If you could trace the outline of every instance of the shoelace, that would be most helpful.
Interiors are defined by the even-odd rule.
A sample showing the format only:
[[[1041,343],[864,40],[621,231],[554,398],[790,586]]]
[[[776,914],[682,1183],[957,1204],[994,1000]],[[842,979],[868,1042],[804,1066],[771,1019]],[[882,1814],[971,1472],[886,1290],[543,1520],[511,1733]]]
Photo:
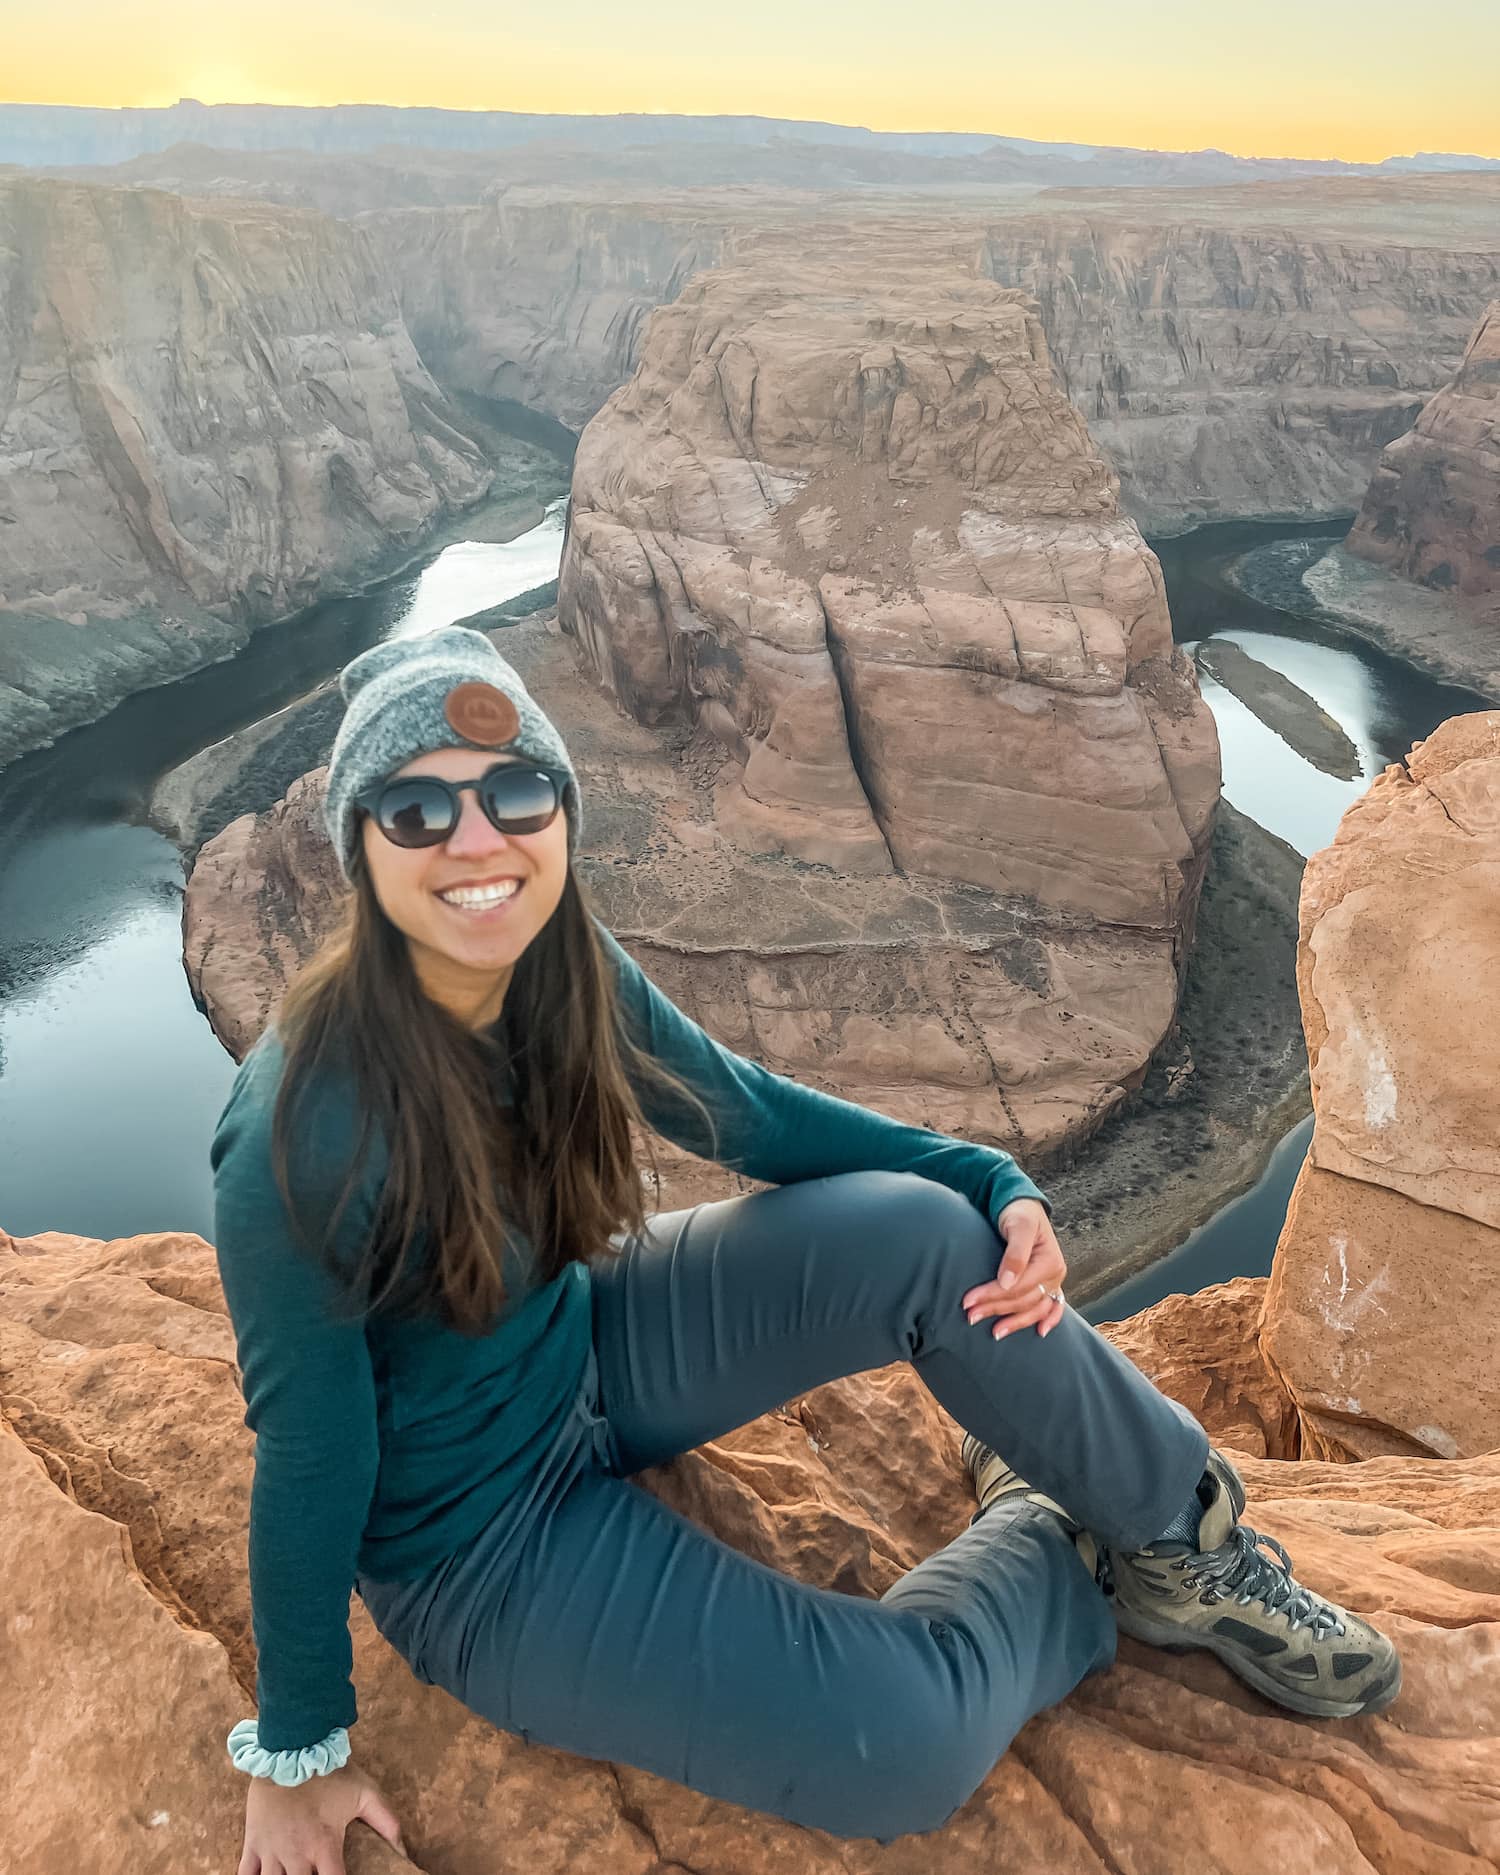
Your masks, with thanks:
[[[1231,1595],[1238,1604],[1260,1601],[1269,1612],[1283,1616],[1292,1630],[1309,1625],[1316,1640],[1346,1633],[1344,1625],[1332,1607],[1292,1577],[1290,1557],[1278,1540],[1238,1523],[1223,1547],[1212,1552],[1191,1553],[1172,1566],[1185,1571],[1184,1584],[1205,1590],[1198,1599],[1208,1604]],[[1275,1551],[1279,1562],[1261,1553],[1259,1546],[1265,1544]]]

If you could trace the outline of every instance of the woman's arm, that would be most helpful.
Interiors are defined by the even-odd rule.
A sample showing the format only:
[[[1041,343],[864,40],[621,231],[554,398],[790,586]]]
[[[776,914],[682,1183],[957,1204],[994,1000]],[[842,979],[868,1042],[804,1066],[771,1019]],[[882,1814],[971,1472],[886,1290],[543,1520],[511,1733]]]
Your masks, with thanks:
[[[270,1752],[308,1747],[356,1718],[348,1617],[358,1552],[379,1466],[372,1368],[362,1321],[334,1319],[334,1279],[293,1240],[270,1165],[271,1108],[280,1067],[280,1049],[269,1038],[247,1058],[219,1120],[210,1155],[215,1177],[215,1243],[223,1287],[237,1340],[247,1424],[257,1437],[249,1518],[249,1568],[257,1662],[258,1744]],[[342,1102],[309,1103],[297,1153],[328,1176],[342,1175],[353,1134]],[[367,1183],[341,1223],[339,1240],[352,1251],[372,1223],[373,1204]]]
[[[1003,1207],[1019,1197],[1036,1198],[1051,1216],[1051,1203],[1008,1153],[904,1124],[876,1110],[814,1090],[768,1070],[720,1045],[655,986],[604,925],[598,924],[599,935],[616,970],[620,1001],[631,1037],[697,1091],[717,1122],[717,1144],[712,1146],[701,1116],[679,1098],[644,1082],[635,1088],[647,1121],[659,1134],[684,1148],[762,1181],[781,1184],[848,1171],[877,1169],[915,1172],[963,1194],[994,1223]]]

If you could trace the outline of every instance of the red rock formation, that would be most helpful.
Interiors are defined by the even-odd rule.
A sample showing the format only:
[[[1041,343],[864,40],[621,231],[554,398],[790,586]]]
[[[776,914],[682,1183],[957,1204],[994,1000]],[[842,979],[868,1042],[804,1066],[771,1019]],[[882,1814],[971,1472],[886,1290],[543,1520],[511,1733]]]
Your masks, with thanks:
[[[583,1865],[649,1875],[683,1867],[734,1875],[794,1867],[814,1875],[894,1875],[1002,1866],[1012,1875],[1103,1875],[1202,1868],[1224,1875],[1263,1875],[1268,1842],[1291,1875],[1483,1875],[1500,1857],[1500,1681],[1493,1668],[1500,1621],[1500,1456],[1453,1461],[1386,1459],[1352,1467],[1243,1460],[1257,1523],[1284,1540],[1308,1581],[1389,1626],[1403,1648],[1405,1687],[1389,1715],[1340,1725],[1294,1718],[1267,1705],[1206,1656],[1180,1658],[1122,1642],[1118,1664],[1030,1723],[961,1813],[940,1832],[882,1846],[789,1827],[621,1766],[585,1761],[499,1733],[408,1671],[353,1602],[360,1713],[354,1748],[397,1808],[413,1866],[445,1875],[560,1874]],[[0,1577],[6,1584],[0,1729],[30,1748],[11,1755],[0,1821],[0,1863],[31,1875],[111,1868],[222,1875],[238,1855],[245,1788],[222,1750],[228,1726],[252,1709],[253,1657],[243,1553],[252,1457],[210,1247],[192,1236],[8,1239],[0,1232]],[[650,1476],[649,1487],[769,1565],[868,1596],[961,1528],[970,1510],[952,1426],[904,1366],[829,1385]],[[1246,1320],[1259,1285],[1241,1284],[1153,1312],[1122,1330],[1129,1351],[1167,1350],[1162,1376],[1226,1441],[1247,1428]],[[348,1834],[350,1875],[408,1865],[360,1825]]]
[[[600,678],[644,722],[681,714],[716,736],[740,766],[719,789],[718,818],[749,851],[783,851],[859,873],[899,871],[949,878],[1109,922],[1164,929],[1190,916],[1218,787],[1217,737],[1186,660],[1174,654],[1159,566],[1119,513],[1114,480],[1050,375],[1044,338],[1029,305],[932,259],[866,254],[807,283],[769,243],[742,267],[701,276],[654,318],[636,376],[590,425],[579,445],[559,599],[560,622],[585,643]]]
[[[1491,613],[1500,631],[1500,302],[1498,298],[1478,323],[1456,376],[1426,404],[1412,429],[1385,448],[1347,542],[1350,551],[1426,585],[1469,598]]]
[[[1473,1454],[1500,1448],[1500,1390],[1495,1386],[1495,1285],[1500,1266],[1500,1115],[1495,1065],[1500,1056],[1500,711],[1452,718],[1379,777],[1345,815],[1333,844],[1308,860],[1301,893],[1298,977],[1311,1070],[1316,1128],[1277,1249],[1261,1342],[1299,1410],[1304,1452],[1338,1458],[1393,1453]]]

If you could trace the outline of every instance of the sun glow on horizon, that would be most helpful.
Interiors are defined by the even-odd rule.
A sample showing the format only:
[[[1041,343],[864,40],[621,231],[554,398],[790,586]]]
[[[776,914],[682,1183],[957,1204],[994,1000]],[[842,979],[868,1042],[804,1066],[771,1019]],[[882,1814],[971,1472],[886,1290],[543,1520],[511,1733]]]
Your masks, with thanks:
[[[415,34],[402,0],[226,0],[210,14],[199,0],[162,0],[148,17],[127,17],[108,0],[62,0],[61,7],[8,24],[4,102],[164,107],[186,98],[209,104],[333,105],[345,103],[569,114],[751,115],[902,131],[942,131],[1182,151],[1213,147],[1236,154],[1366,162],[1427,150],[1500,157],[1500,111],[1493,78],[1500,65],[1500,11],[1491,0],[1430,0],[1421,17],[1371,33],[1363,0],[1265,0],[1247,31],[1243,11],[1203,0],[1157,0],[1135,20],[1108,0],[1080,0],[1040,15],[979,8],[973,0],[927,0],[916,32],[909,0],[761,1],[752,33],[738,15],[706,13],[691,0],[649,0],[626,19],[609,0],[571,0],[564,33],[538,18],[500,18],[487,0],[436,0]]]

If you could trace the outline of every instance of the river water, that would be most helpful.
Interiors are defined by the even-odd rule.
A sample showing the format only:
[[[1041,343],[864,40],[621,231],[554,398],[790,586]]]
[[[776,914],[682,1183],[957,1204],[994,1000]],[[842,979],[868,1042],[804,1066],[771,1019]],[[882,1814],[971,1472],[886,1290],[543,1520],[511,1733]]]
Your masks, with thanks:
[[[182,868],[175,846],[143,822],[156,779],[195,752],[287,705],[369,644],[473,615],[555,578],[563,533],[560,503],[539,527],[507,544],[458,543],[417,573],[259,633],[238,657],[127,701],[108,716],[0,772],[0,1227],[20,1236],[52,1229],[106,1238],[175,1228],[212,1236],[208,1142],[235,1069],[189,994],[181,959]],[[1202,684],[1220,724],[1228,798],[1305,854],[1328,841],[1343,810],[1374,774],[1447,716],[1484,705],[1334,631],[1247,599],[1225,582],[1225,567],[1241,553],[1300,531],[1224,526],[1156,545],[1162,560],[1180,641],[1227,637],[1313,694],[1358,748],[1364,777],[1346,783],[1320,773],[1209,677]],[[1158,1265],[1095,1306],[1100,1316],[1143,1305],[1164,1292],[1266,1267],[1311,1122],[1280,1145],[1264,1179]]]

